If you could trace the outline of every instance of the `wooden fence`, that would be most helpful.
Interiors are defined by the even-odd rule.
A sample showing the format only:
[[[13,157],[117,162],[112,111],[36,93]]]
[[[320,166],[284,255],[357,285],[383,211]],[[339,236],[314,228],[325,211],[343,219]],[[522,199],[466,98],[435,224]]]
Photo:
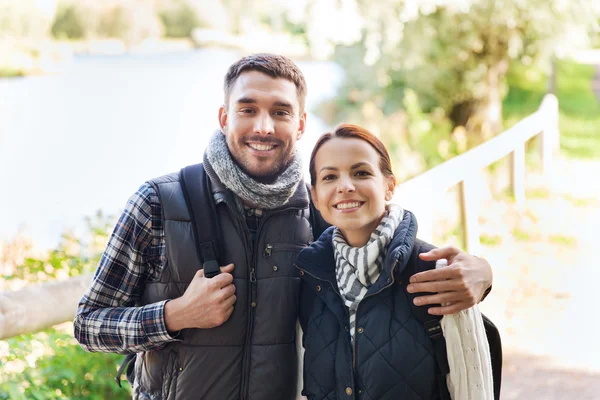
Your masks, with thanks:
[[[394,200],[416,214],[419,222],[419,235],[422,239],[431,241],[433,234],[433,212],[436,208],[436,199],[440,199],[446,191],[458,185],[461,222],[464,246],[470,253],[477,253],[480,246],[478,220],[479,214],[477,196],[477,175],[484,169],[504,157],[510,157],[510,173],[511,191],[518,206],[522,206],[525,201],[525,147],[527,142],[537,135],[539,151],[541,155],[544,174],[551,174],[554,154],[558,152],[559,142],[558,115],[558,99],[552,94],[546,94],[541,105],[537,111],[520,121],[511,128],[490,140],[456,157],[449,160],[398,186]]]
[[[517,204],[522,205],[525,200],[525,143],[537,135],[544,173],[551,173],[553,156],[559,146],[558,113],[558,101],[554,95],[547,94],[538,111],[527,117],[505,132],[483,144],[432,169],[400,185],[397,189],[395,197],[398,203],[415,212],[419,220],[419,236],[425,240],[431,240],[433,227],[433,212],[435,208],[435,199],[454,186],[459,185],[461,222],[466,248],[473,253],[477,253],[479,246],[478,210],[477,208],[475,174],[504,157],[509,156],[511,163],[511,189]],[[39,285],[30,286],[18,291],[0,293],[0,340],[21,334],[35,332],[72,319],[75,313],[78,301],[91,281],[91,274],[75,278]]]

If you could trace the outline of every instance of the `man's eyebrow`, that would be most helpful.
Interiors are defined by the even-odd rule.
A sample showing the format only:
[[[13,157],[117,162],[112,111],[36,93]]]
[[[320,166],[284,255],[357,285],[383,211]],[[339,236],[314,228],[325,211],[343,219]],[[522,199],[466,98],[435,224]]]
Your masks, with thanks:
[[[256,100],[252,98],[248,97],[241,97],[243,98],[239,98],[236,102],[238,103],[242,103],[247,104],[256,103]]]
[[[289,103],[281,101],[276,101],[274,104],[274,106],[283,107],[292,108],[292,105]]]

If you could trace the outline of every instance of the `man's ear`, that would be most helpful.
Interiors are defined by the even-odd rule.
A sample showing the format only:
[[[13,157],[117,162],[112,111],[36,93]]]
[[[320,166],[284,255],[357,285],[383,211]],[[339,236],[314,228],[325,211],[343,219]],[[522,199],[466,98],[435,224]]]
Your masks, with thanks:
[[[222,106],[220,106],[218,115],[219,123],[222,132],[225,134],[225,131],[227,124],[228,115],[227,110],[223,104]]]
[[[303,135],[305,130],[307,114],[306,112],[303,112],[300,118],[299,122],[297,139],[295,140],[299,140]]]
[[[310,185],[310,191],[312,202],[315,207],[318,211],[320,211],[319,204],[317,197],[316,190],[314,186],[312,185]]]

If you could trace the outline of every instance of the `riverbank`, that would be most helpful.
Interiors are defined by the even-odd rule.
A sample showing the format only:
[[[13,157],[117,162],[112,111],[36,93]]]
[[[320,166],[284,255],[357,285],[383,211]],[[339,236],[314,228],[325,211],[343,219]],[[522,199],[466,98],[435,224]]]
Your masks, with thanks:
[[[2,39],[0,43],[0,78],[11,78],[28,76],[47,75],[61,73],[76,55],[121,55],[127,53],[150,53],[157,54],[174,52],[189,51],[195,48],[194,42],[187,39],[147,39],[136,45],[128,45],[121,39],[107,39],[68,41],[61,41],[50,39],[37,40],[27,39]]]
[[[211,48],[236,51],[243,54],[266,52],[288,55],[297,61],[312,61],[313,59],[308,48],[301,40],[290,35],[270,32],[256,32],[244,35],[232,35],[220,31],[204,29],[196,29],[193,33],[191,38],[173,39],[146,39],[136,44],[129,44],[120,39],[97,39],[66,41],[50,39],[35,40],[31,39],[0,39],[0,78],[9,78],[53,74],[62,72],[75,55],[82,55],[115,56],[127,54],[161,54]]]

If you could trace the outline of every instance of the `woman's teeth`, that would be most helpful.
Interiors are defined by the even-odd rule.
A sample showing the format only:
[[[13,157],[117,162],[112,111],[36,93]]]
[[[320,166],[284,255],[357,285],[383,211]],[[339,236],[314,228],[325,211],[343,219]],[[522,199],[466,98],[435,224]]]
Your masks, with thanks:
[[[360,202],[350,202],[346,203],[341,203],[335,206],[338,209],[344,209],[355,208],[360,206]]]

